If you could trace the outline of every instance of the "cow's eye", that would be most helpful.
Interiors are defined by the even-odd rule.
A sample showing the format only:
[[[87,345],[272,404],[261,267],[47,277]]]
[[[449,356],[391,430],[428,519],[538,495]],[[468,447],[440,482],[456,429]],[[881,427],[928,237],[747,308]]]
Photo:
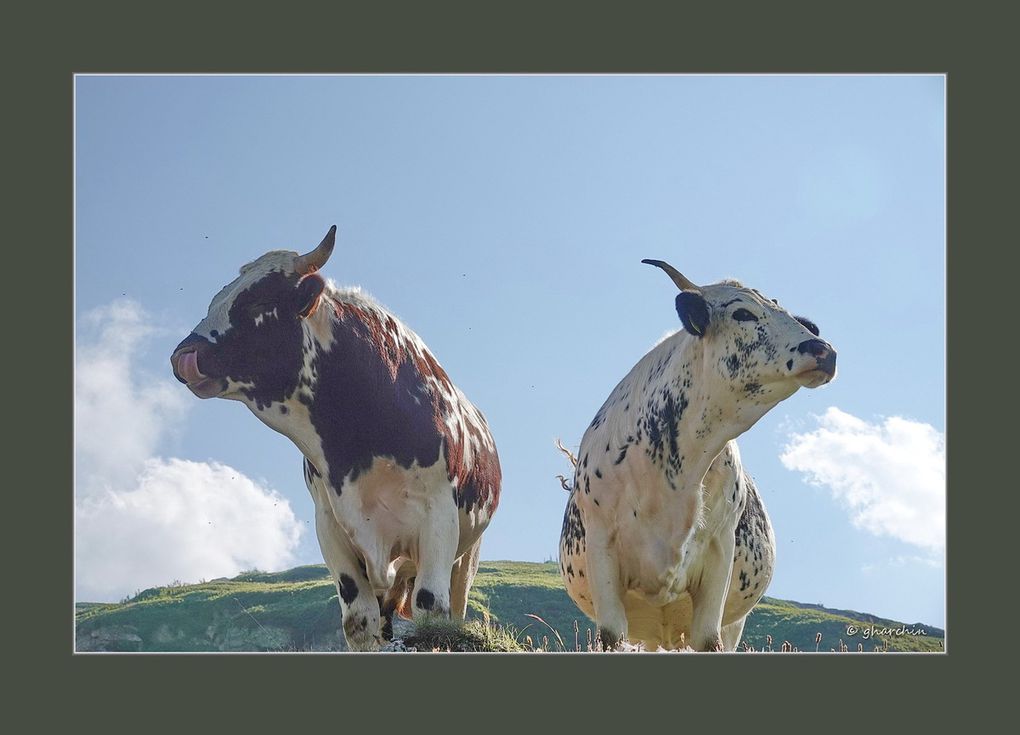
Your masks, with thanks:
[[[264,302],[253,304],[248,308],[249,313],[252,318],[256,318],[261,315],[270,312],[275,308],[275,304]]]
[[[756,316],[748,310],[743,308],[739,308],[733,312],[733,318],[738,321],[758,321],[758,317]]]

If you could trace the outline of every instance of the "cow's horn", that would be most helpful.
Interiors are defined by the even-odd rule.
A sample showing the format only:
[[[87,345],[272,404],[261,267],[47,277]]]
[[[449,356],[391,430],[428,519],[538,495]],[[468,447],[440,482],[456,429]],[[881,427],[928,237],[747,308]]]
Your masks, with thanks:
[[[294,267],[296,272],[303,274],[307,274],[319,270],[326,262],[330,256],[335,245],[336,225],[333,225],[318,246],[312,251],[304,255],[298,256],[295,260]]]
[[[700,293],[701,289],[672,266],[664,261],[651,259],[644,259],[640,262],[661,268],[666,272],[681,291],[691,291]]]

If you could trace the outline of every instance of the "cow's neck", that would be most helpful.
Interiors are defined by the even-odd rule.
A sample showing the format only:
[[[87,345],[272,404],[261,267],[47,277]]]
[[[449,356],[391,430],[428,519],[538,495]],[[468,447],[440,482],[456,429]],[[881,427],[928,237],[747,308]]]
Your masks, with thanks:
[[[649,396],[653,399],[658,397],[660,406],[668,400],[675,406],[686,404],[681,417],[674,423],[679,451],[683,458],[676,476],[677,487],[696,487],[700,485],[713,461],[727,443],[746,431],[777,403],[753,404],[744,400],[740,401],[713,377],[713,366],[709,365],[696,337],[681,332],[673,338],[678,341],[668,369],[649,381]]]
[[[303,331],[302,348],[302,362],[296,388],[282,403],[276,402],[261,406],[250,400],[243,400],[253,413],[269,427],[289,438],[307,459],[320,471],[326,466],[320,437],[311,420],[310,407],[315,395],[318,380],[314,362],[329,353],[332,343],[334,317],[331,308],[319,308],[300,323]]]
[[[272,427],[290,438],[312,464],[322,473],[326,466],[321,437],[323,430],[332,433],[358,430],[357,426],[343,426],[343,410],[326,410],[336,399],[338,390],[336,382],[346,380],[334,370],[327,370],[326,366],[336,360],[345,360],[345,370],[355,365],[360,383],[369,375],[395,377],[394,372],[404,357],[406,335],[398,321],[367,299],[357,297],[347,298],[345,292],[328,289],[323,295],[315,311],[302,320],[303,338],[303,359],[296,390],[286,403],[288,414],[282,417],[269,412],[261,418]],[[359,348],[354,358],[349,352],[353,344]]]

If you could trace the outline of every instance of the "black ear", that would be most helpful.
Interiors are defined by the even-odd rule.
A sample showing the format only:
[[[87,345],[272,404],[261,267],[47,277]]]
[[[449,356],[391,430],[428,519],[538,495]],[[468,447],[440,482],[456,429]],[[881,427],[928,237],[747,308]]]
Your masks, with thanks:
[[[676,297],[676,309],[686,331],[698,337],[703,336],[709,322],[709,311],[707,303],[701,294],[689,291],[682,291]]]
[[[810,320],[805,317],[795,316],[794,318],[806,328],[810,332],[815,336],[820,336],[820,331],[816,324]]]
[[[319,276],[314,273],[303,278],[299,283],[296,289],[295,301],[297,306],[297,312],[302,318],[306,317],[312,313],[317,305],[320,296],[325,286],[324,280]]]

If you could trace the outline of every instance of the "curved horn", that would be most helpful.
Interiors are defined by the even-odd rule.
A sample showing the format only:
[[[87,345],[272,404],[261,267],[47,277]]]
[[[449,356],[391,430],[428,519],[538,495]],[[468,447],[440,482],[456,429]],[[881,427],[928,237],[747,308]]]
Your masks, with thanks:
[[[319,270],[326,262],[330,256],[335,245],[336,225],[333,225],[318,246],[312,251],[306,254],[298,256],[295,260],[294,265],[295,271],[302,274],[307,274]]]
[[[661,268],[666,272],[681,291],[691,291],[700,293],[701,289],[672,266],[664,261],[651,259],[644,259],[640,262]]]

